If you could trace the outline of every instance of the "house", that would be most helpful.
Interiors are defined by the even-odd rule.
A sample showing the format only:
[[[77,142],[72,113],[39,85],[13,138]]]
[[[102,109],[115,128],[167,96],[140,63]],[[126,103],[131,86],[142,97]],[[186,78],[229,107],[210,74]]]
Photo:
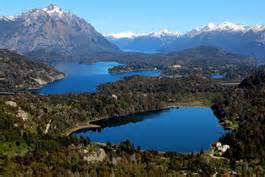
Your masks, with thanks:
[[[217,150],[219,155],[222,156],[226,151],[230,149],[230,146],[226,144],[224,145],[221,144],[221,142],[217,142],[215,146],[216,146],[216,150]]]

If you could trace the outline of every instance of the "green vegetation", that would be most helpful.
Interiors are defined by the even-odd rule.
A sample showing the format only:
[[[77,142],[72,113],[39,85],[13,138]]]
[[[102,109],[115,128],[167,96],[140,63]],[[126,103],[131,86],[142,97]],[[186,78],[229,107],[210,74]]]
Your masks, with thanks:
[[[172,77],[186,77],[197,74],[211,79],[212,74],[218,73],[225,75],[223,80],[232,82],[233,81],[239,82],[255,69],[255,65],[259,63],[260,61],[253,57],[247,57],[231,53],[224,50],[212,47],[206,46],[200,46],[200,47],[188,49],[177,52],[173,52],[166,54],[152,54],[130,53],[123,52],[119,53],[98,53],[88,58],[82,59],[81,63],[94,63],[98,61],[116,61],[125,65],[114,67],[109,70],[111,73],[120,72],[137,71],[148,70],[156,68],[160,70],[163,76]]]
[[[111,73],[115,73],[128,72],[136,72],[150,70],[157,70],[157,67],[148,65],[146,64],[141,64],[137,65],[122,65],[113,67],[108,70],[110,74]]]
[[[265,71],[263,67],[254,72],[250,76],[243,80],[239,86],[234,90],[230,92],[225,92],[223,97],[217,101],[213,108],[218,116],[225,126],[231,127],[232,125],[233,130],[227,136],[223,137],[221,141],[231,146],[231,150],[225,155],[232,161],[230,162],[235,164],[243,162],[248,164],[256,168],[264,169],[265,157],[265,151],[264,147],[265,143],[265,121],[264,117],[265,107],[264,93],[265,83]]]
[[[27,59],[27,57],[18,54],[13,51],[10,51],[6,49],[0,49],[0,69],[1,67],[0,74],[0,94],[11,94],[14,92],[24,90],[29,88],[33,89],[38,88],[50,82],[64,78],[64,74],[45,64],[40,63]]]
[[[99,92],[91,94],[76,94],[44,96],[28,93],[23,93],[0,97],[0,175],[9,176],[108,176],[204,176],[236,174],[240,176],[264,176],[265,160],[264,145],[265,139],[264,116],[265,108],[264,104],[265,70],[261,69],[252,74],[237,87],[230,87],[222,86],[219,82],[196,75],[183,78],[151,77],[143,77],[139,76],[129,77],[111,84],[106,84],[99,86]],[[156,110],[179,104],[191,104],[195,106],[208,106],[214,104],[212,108],[225,126],[234,128],[230,133],[220,139],[223,144],[228,144],[231,148],[220,158],[215,148],[207,152],[185,154],[171,153],[160,153],[153,151],[143,151],[139,148],[135,148],[130,142],[126,141],[118,145],[112,145],[91,144],[89,140],[83,138],[67,137],[63,136],[64,131],[72,127],[79,122],[87,122],[105,118]]]

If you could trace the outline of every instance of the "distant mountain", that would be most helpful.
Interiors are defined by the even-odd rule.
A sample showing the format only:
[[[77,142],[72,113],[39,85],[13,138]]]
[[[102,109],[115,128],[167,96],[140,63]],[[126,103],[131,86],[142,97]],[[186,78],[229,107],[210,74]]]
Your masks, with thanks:
[[[18,51],[19,53],[35,57],[47,59],[56,59],[60,58],[65,59],[74,59],[76,60],[85,56],[91,53],[100,52],[108,52],[119,51],[118,47],[111,43],[95,30],[93,26],[88,23],[83,19],[69,12],[65,12],[57,6],[52,4],[47,7],[42,9],[34,9],[28,12],[23,13],[16,17],[0,17],[0,48],[5,48]]]
[[[167,62],[171,62],[171,64],[179,64],[184,66],[186,65],[191,66],[189,65],[198,66],[218,66],[218,67],[226,65],[251,65],[253,66],[258,62],[256,58],[252,57],[249,57],[236,54],[229,52],[223,49],[213,47],[205,46],[200,46],[195,48],[187,49],[180,51],[168,53],[166,58]]]
[[[215,67],[219,68],[221,67],[225,68],[230,66],[228,65],[239,66],[249,66],[253,67],[261,62],[261,61],[254,57],[235,54],[226,50],[214,47],[208,46],[200,46],[198,47],[173,52],[156,54],[148,54],[131,52],[109,53],[101,53],[96,56],[92,58],[82,60],[81,63],[92,63],[98,61],[116,61],[125,64],[124,66],[138,66],[135,68],[140,68],[153,66],[162,69],[170,67],[173,65],[181,65],[182,67],[190,69],[194,67]]]
[[[143,33],[138,34],[130,32],[121,33],[106,35],[106,36],[109,40],[115,44],[120,47],[121,50],[132,52],[136,52],[153,53],[157,52],[157,50],[169,45],[176,40],[177,40],[180,35],[180,33],[175,33],[167,31],[169,30],[164,30],[159,32]]]
[[[27,58],[14,52],[8,51],[10,50],[0,49],[0,92],[7,92],[20,90],[38,88],[50,82],[64,78],[64,74],[47,65],[33,61],[28,60]]]
[[[156,52],[164,52],[179,51],[183,49],[192,48],[197,47],[203,45],[216,47],[225,49],[225,50],[243,55],[251,55],[265,60],[265,26],[259,25],[250,26],[225,22],[224,23],[218,24],[209,23],[208,25],[197,28],[189,32],[179,35],[181,34],[171,36],[167,35],[166,41],[163,40],[164,36],[156,38],[155,42],[152,40],[145,40],[144,45],[149,46],[153,46],[152,50]],[[121,49],[126,50],[138,50],[142,47],[142,43],[137,41],[141,41],[141,38],[146,38],[147,35],[142,36],[134,35],[134,37],[128,38],[120,36],[113,38],[108,38],[113,42],[118,45]],[[143,48],[142,49],[143,52],[150,52],[144,48]],[[158,46],[157,41],[161,41]]]

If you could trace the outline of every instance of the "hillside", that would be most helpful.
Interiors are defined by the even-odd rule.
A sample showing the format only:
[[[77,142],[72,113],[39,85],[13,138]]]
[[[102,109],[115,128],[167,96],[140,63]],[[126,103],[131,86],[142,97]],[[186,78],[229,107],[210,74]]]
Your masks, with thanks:
[[[265,117],[264,119],[265,105],[264,97],[265,83],[264,77],[265,75],[265,68],[261,68],[254,72],[248,77],[242,81],[240,85],[232,91],[225,93],[223,98],[220,98],[217,102],[213,107],[213,108],[223,124],[227,127],[232,129],[231,133],[224,137],[222,141],[231,145],[232,149],[227,155],[230,158],[234,160],[244,159],[256,164],[260,164],[264,166],[265,153],[264,148],[265,136]]]
[[[176,63],[186,65],[209,65],[213,66],[228,65],[234,64],[251,65],[255,65],[257,62],[256,58],[252,57],[246,57],[241,55],[235,54],[225,50],[219,48],[206,46],[200,46],[194,48],[182,50],[183,51],[169,53],[167,56],[167,60],[173,63],[175,62]]]
[[[200,46],[198,47],[192,48],[176,52],[172,52],[167,54],[149,54],[128,52],[110,53],[98,53],[94,55],[81,60],[84,63],[92,63],[96,61],[116,61],[124,64],[133,65],[155,65],[161,67],[166,67],[170,66],[174,64],[179,64],[189,66],[189,67],[193,65],[196,66],[204,66],[209,65],[213,66],[230,65],[255,65],[260,61],[253,57],[248,57],[232,53],[222,49],[214,47],[206,46]]]
[[[64,74],[47,65],[43,64],[33,61],[28,60],[27,58],[14,52],[8,51],[10,50],[0,49],[0,92],[8,92],[21,90],[38,88],[50,82],[60,79],[64,78]]]

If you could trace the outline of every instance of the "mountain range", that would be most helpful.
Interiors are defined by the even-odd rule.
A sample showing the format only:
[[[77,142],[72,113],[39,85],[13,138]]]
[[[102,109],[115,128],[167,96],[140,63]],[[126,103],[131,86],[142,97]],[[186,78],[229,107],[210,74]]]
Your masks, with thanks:
[[[164,46],[168,46],[179,38],[181,34],[176,32],[177,33],[170,32],[166,29],[159,32],[141,33],[137,34],[137,33],[128,32],[113,34],[106,35],[107,38],[112,42],[118,46],[121,50],[129,52],[137,52],[152,53],[156,53],[160,48],[161,50]]]
[[[14,50],[22,54],[36,58],[53,60],[58,58],[68,60],[77,59],[96,52],[115,52],[120,50],[117,47],[106,39],[100,33],[96,31],[94,27],[83,19],[69,12],[65,12],[58,6],[52,4],[47,7],[40,9],[34,9],[15,17],[10,17],[4,16],[0,17],[0,48],[6,48],[10,50]]]
[[[14,17],[6,16],[0,16],[0,48],[4,48],[15,51],[26,56],[51,62],[59,60],[62,61],[83,61],[89,58],[90,60],[101,54],[114,55],[122,51],[131,52],[154,53],[168,53],[201,46],[210,46],[224,49],[229,52],[236,53],[242,55],[253,56],[265,60],[265,26],[261,25],[250,26],[226,22],[219,24],[210,23],[207,25],[196,28],[186,33],[170,32],[166,30],[155,32],[137,34],[130,32],[106,35],[104,36],[95,30],[93,26],[81,18],[68,11],[64,11],[58,6],[52,4],[44,8],[34,9]]]
[[[225,50],[243,55],[251,55],[261,59],[265,59],[265,25],[257,25],[249,26],[240,24],[236,24],[228,22],[223,23],[219,24],[210,23],[207,25],[196,28],[186,33],[176,33],[165,30],[161,32],[149,33],[138,34],[130,33],[122,33],[106,35],[107,38],[123,50],[129,51],[133,51],[149,53],[179,51],[185,49],[197,47],[202,45],[207,46],[211,46],[225,49]],[[161,34],[159,35],[153,35],[155,34]]]

